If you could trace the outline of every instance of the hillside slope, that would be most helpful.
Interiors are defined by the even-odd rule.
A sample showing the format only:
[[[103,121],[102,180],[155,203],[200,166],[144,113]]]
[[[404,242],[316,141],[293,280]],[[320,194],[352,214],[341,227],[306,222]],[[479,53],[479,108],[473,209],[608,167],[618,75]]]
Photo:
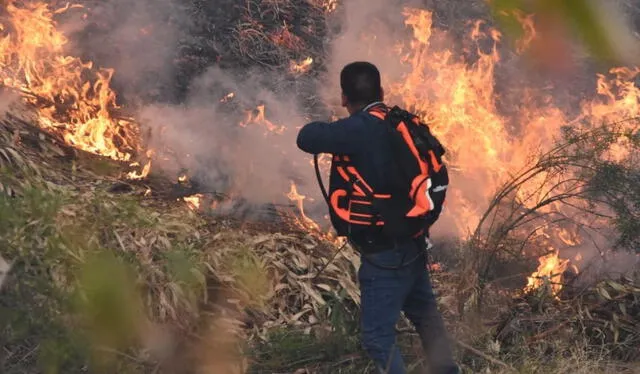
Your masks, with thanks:
[[[591,90],[585,100],[570,86],[556,88],[572,98],[563,103],[581,114],[568,125],[563,106],[555,106],[545,80],[521,74],[512,54],[498,65],[498,50],[507,49],[489,26],[487,10],[479,1],[424,1],[434,13],[420,8],[391,12],[379,1],[374,14],[351,13],[348,25],[340,23],[344,10],[333,1],[223,1],[215,10],[202,0],[144,12],[151,2],[112,14],[94,3],[90,11],[73,44],[85,58],[116,68],[112,88],[93,65],[80,72],[66,69],[85,65],[68,57],[49,18],[35,16],[50,38],[42,45],[9,38],[0,47],[22,46],[21,53],[6,53],[2,73],[4,85],[0,101],[0,373],[364,373],[373,368],[359,346],[357,253],[304,217],[304,207],[321,218],[326,211],[313,180],[297,174],[312,169],[303,155],[292,157],[297,123],[334,115],[323,91],[335,88],[323,74],[339,65],[337,55],[377,49],[360,31],[381,26],[372,16],[408,27],[394,31],[403,37],[399,46],[381,50],[394,56],[375,55],[384,64],[405,63],[399,71],[390,70],[392,98],[436,117],[435,126],[451,144],[452,173],[457,179],[449,214],[437,228],[432,274],[438,302],[456,342],[456,355],[466,373],[579,373],[640,372],[640,275],[636,266],[640,219],[638,107],[637,69],[622,69],[578,82]],[[424,370],[417,338],[404,319],[398,323],[399,342],[413,373]],[[149,29],[119,12],[158,17]],[[6,32],[38,29],[18,16]],[[158,53],[155,63],[129,67],[150,50]],[[179,48],[157,51],[153,48],[173,37]],[[615,245],[589,237],[598,227]],[[124,95],[124,109],[115,105],[115,90]],[[152,163],[143,170],[128,156]],[[435,32],[440,29],[452,29],[452,39]],[[168,61],[176,65],[161,80]],[[106,133],[110,149],[99,148]],[[580,262],[581,249],[591,262]],[[175,27],[185,34],[169,33]]]

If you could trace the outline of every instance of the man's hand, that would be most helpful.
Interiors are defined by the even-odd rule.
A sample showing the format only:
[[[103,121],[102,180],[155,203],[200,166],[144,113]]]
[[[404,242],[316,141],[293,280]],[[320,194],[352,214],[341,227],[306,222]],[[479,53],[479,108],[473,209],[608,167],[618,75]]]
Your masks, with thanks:
[[[425,236],[426,250],[429,254],[430,251],[434,246],[432,242],[430,240],[428,236]]]
[[[434,244],[431,241],[428,236],[425,236],[425,253],[427,261],[427,266],[429,271],[438,271],[442,270],[442,268],[440,264],[435,262],[432,255],[432,249],[434,248]]]

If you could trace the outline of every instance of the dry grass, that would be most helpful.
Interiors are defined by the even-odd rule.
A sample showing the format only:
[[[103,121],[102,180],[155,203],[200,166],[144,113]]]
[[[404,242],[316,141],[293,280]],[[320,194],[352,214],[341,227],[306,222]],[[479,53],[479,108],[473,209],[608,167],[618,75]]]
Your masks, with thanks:
[[[255,1],[246,1],[241,19],[231,30],[231,37],[228,44],[235,60],[252,65],[256,64],[274,68],[288,69],[291,60],[298,60],[311,56],[315,58],[321,54],[324,42],[322,38],[325,32],[325,11],[321,4],[316,4],[298,0],[283,0]]]
[[[3,166],[0,206],[3,258],[13,265],[3,287],[3,307],[13,310],[3,324],[4,372],[19,372],[38,363],[46,368],[81,367],[90,361],[92,370],[134,372],[170,365],[173,357],[188,357],[185,346],[194,352],[212,345],[237,354],[240,343],[221,342],[219,334],[214,340],[207,331],[227,331],[230,342],[241,337],[264,342],[272,327],[297,326],[320,331],[331,330],[330,321],[338,312],[353,311],[359,295],[352,277],[359,263],[352,250],[346,250],[321,272],[317,273],[332,257],[332,249],[307,233],[267,233],[228,228],[220,230],[192,212],[184,203],[145,198],[146,186],[122,185],[118,180],[123,173],[121,165],[108,162],[106,167],[98,160],[79,151],[72,160],[65,155],[71,151],[16,117],[11,116],[4,120],[0,134]],[[211,369],[211,364],[197,360],[193,363]],[[233,360],[229,365],[237,365],[243,360]],[[20,133],[22,141],[16,141],[15,133]],[[179,337],[188,333],[188,342]],[[38,165],[47,165],[43,172]],[[61,346],[60,350],[46,347]]]

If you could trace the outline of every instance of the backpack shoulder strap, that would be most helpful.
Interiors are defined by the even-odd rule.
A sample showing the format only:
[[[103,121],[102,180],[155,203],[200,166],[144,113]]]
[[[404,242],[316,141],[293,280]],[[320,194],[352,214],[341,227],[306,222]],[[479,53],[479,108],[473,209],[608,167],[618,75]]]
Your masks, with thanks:
[[[396,106],[395,106],[389,111],[389,116],[392,121],[398,121],[395,123],[404,122],[418,151],[425,156],[433,151],[435,158],[436,156],[440,163],[441,158],[446,152],[439,140],[432,134],[428,125],[420,120],[418,116]]]
[[[389,110],[389,108],[385,105],[381,103],[372,107],[367,110],[367,113],[382,120],[385,120],[388,114]]]

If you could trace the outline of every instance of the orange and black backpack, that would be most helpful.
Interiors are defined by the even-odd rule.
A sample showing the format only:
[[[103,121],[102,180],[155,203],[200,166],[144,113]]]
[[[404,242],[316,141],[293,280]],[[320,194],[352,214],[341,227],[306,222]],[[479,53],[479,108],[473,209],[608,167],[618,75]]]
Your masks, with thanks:
[[[339,236],[348,236],[352,227],[369,227],[393,238],[402,238],[415,237],[428,232],[429,227],[439,218],[445,199],[449,181],[447,169],[442,158],[446,151],[439,141],[430,131],[429,127],[416,116],[396,106],[390,109],[384,105],[378,105],[369,109],[368,113],[384,121],[387,125],[387,131],[396,169],[389,172],[393,187],[390,193],[377,193],[362,177],[347,155],[333,155],[333,166],[343,181],[342,185],[349,187],[334,190],[328,195],[323,185],[316,155],[315,160],[316,173],[322,192],[330,207],[334,223],[339,222],[336,228]]]

